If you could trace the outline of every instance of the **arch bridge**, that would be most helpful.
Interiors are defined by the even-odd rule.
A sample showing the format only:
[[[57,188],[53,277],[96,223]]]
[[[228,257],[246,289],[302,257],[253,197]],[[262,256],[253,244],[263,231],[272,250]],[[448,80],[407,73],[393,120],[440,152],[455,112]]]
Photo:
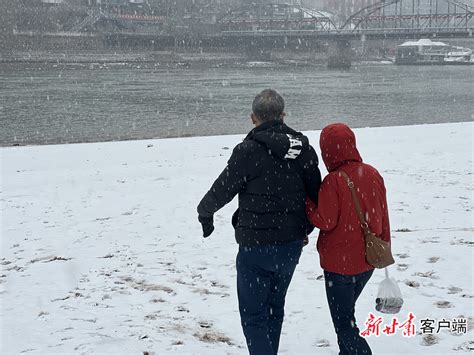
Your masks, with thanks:
[[[474,0],[379,0],[346,18],[334,13],[319,9],[309,9],[297,4],[261,3],[255,3],[234,8],[217,20],[221,32],[248,31],[256,32],[281,31],[308,31],[334,33],[355,33],[365,31],[384,33],[390,31],[394,32],[413,33],[427,30],[449,32],[453,32],[468,30],[473,28]]]
[[[265,4],[253,4],[233,9],[217,20],[221,28],[220,37],[227,39],[232,36],[236,42],[245,43],[256,46],[270,42],[287,44],[292,38],[307,45],[321,39],[330,42],[330,50],[329,65],[336,67],[351,67],[351,40],[382,39],[392,38],[396,39],[432,37],[472,37],[474,26],[473,22],[474,0],[379,0],[374,3],[352,14],[346,18],[321,10],[309,10],[297,5]]]

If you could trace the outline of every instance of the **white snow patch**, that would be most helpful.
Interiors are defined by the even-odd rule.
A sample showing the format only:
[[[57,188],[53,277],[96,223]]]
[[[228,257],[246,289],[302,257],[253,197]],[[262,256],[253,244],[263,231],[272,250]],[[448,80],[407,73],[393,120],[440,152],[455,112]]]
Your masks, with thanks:
[[[225,165],[234,145],[241,141],[242,136],[213,137],[88,144],[1,148],[2,177],[0,196],[2,218],[1,229],[0,285],[1,353],[138,353],[151,350],[156,353],[245,354],[246,348],[240,325],[235,285],[235,257],[237,250],[230,221],[236,200],[215,215],[216,230],[209,239],[203,240],[195,206]],[[411,310],[418,318],[450,319],[462,316],[473,318],[473,219],[473,176],[472,147],[473,123],[356,129],[361,156],[380,171],[386,183],[393,236],[393,247],[398,267],[391,267],[391,276],[398,280],[405,300],[400,320]],[[288,293],[281,345],[281,354],[337,354],[337,342],[329,314],[313,233],[310,245],[304,251]],[[368,340],[375,354],[449,354],[472,349],[472,334],[455,336],[444,330],[430,341],[420,335],[407,339],[400,335],[372,337]],[[357,303],[357,323],[362,330],[369,312],[375,312],[375,296],[384,272],[376,271]],[[319,131],[307,132],[313,146],[318,147]]]

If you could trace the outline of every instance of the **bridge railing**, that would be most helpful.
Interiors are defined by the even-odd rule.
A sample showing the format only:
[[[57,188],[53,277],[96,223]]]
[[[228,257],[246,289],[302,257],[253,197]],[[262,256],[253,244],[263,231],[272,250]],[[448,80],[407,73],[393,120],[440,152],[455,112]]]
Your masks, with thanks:
[[[462,33],[471,32],[471,37],[474,32],[474,27],[463,28],[457,27],[419,28],[405,28],[393,27],[395,28],[371,29],[354,29],[332,30],[259,30],[251,31],[253,30],[233,31],[225,31],[219,32],[223,35],[255,35],[259,36],[272,35],[283,35],[288,34],[295,35],[302,34],[300,35],[317,34],[332,34],[336,35],[353,34],[372,34],[395,33],[413,33],[413,34],[430,32],[431,33]]]

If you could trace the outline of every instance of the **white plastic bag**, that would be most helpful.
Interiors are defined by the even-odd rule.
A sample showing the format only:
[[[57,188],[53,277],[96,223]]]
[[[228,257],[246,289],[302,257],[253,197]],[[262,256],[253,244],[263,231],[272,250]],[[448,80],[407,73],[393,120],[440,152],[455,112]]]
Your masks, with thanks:
[[[379,285],[376,301],[376,310],[382,313],[393,314],[398,313],[401,309],[404,302],[402,296],[400,289],[397,283],[394,279],[389,277],[388,270],[389,269],[385,268],[385,278]]]

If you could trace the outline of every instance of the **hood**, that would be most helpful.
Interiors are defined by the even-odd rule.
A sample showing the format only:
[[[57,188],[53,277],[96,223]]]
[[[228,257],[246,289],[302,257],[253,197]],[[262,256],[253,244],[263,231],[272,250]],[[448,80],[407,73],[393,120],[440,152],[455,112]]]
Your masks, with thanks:
[[[273,155],[283,159],[296,159],[301,153],[303,151],[307,149],[309,145],[309,139],[300,132],[295,131],[279,121],[270,121],[262,124],[250,132],[246,139],[252,139],[267,147]]]
[[[323,129],[320,136],[320,147],[323,160],[329,172],[335,170],[347,162],[351,161],[362,162],[362,159],[356,147],[356,139],[354,133],[347,125],[340,123],[336,123],[328,126]]]

